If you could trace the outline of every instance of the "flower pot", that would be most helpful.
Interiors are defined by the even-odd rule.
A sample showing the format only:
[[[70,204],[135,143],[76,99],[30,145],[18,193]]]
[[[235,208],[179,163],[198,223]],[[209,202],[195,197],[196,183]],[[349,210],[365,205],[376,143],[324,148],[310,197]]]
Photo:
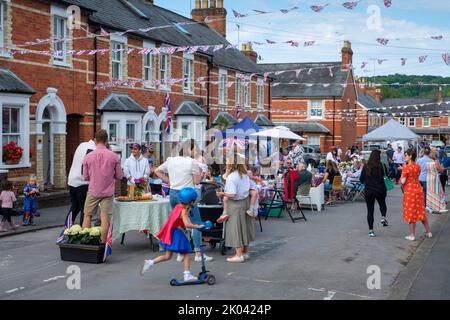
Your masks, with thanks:
[[[79,245],[73,244],[63,243],[58,245],[60,248],[61,260],[66,261],[78,262],[87,263],[98,264],[103,263],[103,259],[105,248],[105,244],[95,245]]]

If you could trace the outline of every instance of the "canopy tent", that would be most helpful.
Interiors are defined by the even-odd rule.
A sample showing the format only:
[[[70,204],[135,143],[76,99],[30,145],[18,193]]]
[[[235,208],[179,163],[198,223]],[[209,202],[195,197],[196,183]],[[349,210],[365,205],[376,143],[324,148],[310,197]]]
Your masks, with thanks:
[[[246,139],[248,140],[250,135],[256,132],[258,132],[262,130],[262,128],[260,127],[249,118],[246,115],[241,121],[237,123],[233,126],[222,131],[223,138],[224,137],[235,137],[241,139]]]
[[[277,126],[277,127],[252,134],[252,136],[266,137],[278,139],[283,139],[298,140],[305,141],[306,139],[292,132],[289,128],[281,126]]]
[[[362,141],[385,141],[406,140],[419,140],[420,136],[416,134],[408,128],[396,121],[392,119],[382,126],[363,136]]]

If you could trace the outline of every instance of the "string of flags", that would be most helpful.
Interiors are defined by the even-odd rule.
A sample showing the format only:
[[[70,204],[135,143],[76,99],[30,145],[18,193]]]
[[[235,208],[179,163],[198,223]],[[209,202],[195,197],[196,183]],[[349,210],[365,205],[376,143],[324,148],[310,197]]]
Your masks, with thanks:
[[[448,53],[445,53],[441,55],[446,65],[450,65],[450,58]],[[419,64],[422,64],[426,62],[428,58],[428,55],[423,55],[425,56],[419,56],[418,59]],[[380,66],[381,65],[385,62],[389,61],[389,59],[376,59],[376,60]],[[361,64],[360,69],[365,69],[369,64],[369,62],[363,61]],[[404,66],[406,65],[408,58],[400,58],[401,65]]]

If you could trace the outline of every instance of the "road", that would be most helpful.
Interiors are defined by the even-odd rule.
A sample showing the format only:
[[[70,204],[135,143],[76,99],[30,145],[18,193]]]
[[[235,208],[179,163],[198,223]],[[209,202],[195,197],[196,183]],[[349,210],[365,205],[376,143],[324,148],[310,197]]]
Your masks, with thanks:
[[[112,255],[106,263],[98,265],[64,262],[60,260],[59,249],[54,243],[61,229],[57,228],[0,238],[0,299],[200,299],[285,299],[318,300],[359,300],[388,299],[396,285],[399,275],[408,273],[408,264],[420,247],[432,244],[436,239],[421,239],[415,242],[406,242],[407,226],[403,223],[401,208],[402,196],[398,187],[388,194],[388,213],[389,227],[381,228],[380,217],[376,218],[376,238],[368,238],[365,203],[361,201],[334,205],[321,212],[305,211],[308,221],[300,221],[293,223],[286,217],[280,219],[272,218],[263,222],[263,233],[257,227],[257,239],[250,248],[251,260],[241,264],[228,264],[218,250],[206,249],[206,253],[216,259],[206,266],[216,276],[217,282],[215,286],[202,285],[182,287],[170,287],[169,282],[172,277],[182,275],[182,265],[174,260],[163,264],[157,265],[143,277],[138,274],[139,266],[145,258],[154,257],[158,254],[150,250],[149,242],[144,235],[134,232],[127,234],[125,245],[121,246],[119,241],[114,242]],[[71,290],[67,288],[68,273],[67,268],[72,265],[78,265],[81,270],[81,290]],[[368,266],[378,266],[381,271],[381,287],[377,289],[367,289]],[[433,231],[442,228],[444,216],[429,215]],[[192,272],[197,273],[201,266],[193,261]],[[418,235],[422,235],[422,227],[418,225]]]

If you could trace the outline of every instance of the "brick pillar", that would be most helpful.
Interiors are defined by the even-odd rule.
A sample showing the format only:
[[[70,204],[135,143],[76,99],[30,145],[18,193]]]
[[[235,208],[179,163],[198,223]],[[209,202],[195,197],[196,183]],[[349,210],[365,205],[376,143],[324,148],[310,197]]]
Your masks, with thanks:
[[[55,134],[54,137],[54,184],[55,188],[67,188],[66,162],[66,134]]]
[[[36,164],[36,171],[37,181],[39,185],[43,186],[44,182],[44,178],[43,173],[44,175],[43,160],[43,152],[42,147],[43,135],[38,135],[37,133],[36,138],[36,149],[35,154],[36,160],[35,158]]]

